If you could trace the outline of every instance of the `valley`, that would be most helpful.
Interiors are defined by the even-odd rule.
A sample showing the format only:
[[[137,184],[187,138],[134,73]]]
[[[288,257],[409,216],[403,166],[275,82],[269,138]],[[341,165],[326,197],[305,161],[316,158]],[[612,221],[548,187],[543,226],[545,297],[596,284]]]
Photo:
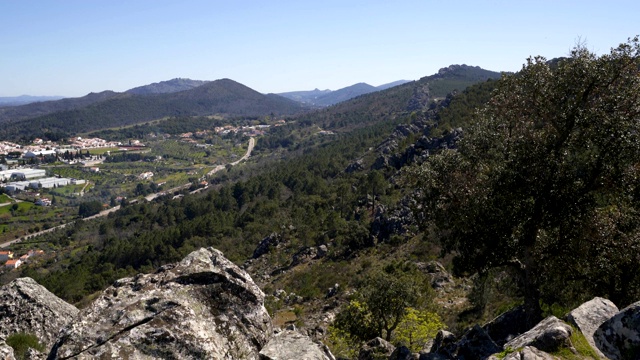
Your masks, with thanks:
[[[637,121],[640,45],[636,42],[612,52],[611,57],[596,57],[578,46],[569,61],[531,60],[517,76],[455,64],[418,80],[351,97],[318,109],[275,95],[263,95],[227,78],[201,84],[177,81],[190,89],[167,93],[118,94],[29,118],[6,121],[0,133],[4,140],[28,145],[37,140],[59,150],[76,138],[101,139],[102,148],[69,150],[27,159],[9,150],[3,158],[7,167],[41,169],[54,178],[85,180],[84,184],[21,191],[1,199],[2,247],[17,257],[35,249],[42,251],[18,267],[0,273],[1,284],[48,291],[79,310],[83,324],[64,328],[71,335],[57,338],[43,333],[52,358],[115,351],[172,356],[186,350],[191,358],[217,353],[203,344],[228,342],[233,356],[251,358],[268,349],[267,342],[289,335],[308,338],[307,348],[326,344],[330,355],[352,360],[378,351],[385,360],[402,351],[412,358],[466,358],[463,354],[519,359],[527,351],[562,358],[596,358],[604,346],[589,345],[595,335],[578,330],[564,315],[601,297],[611,300],[603,323],[640,298],[637,254],[620,250],[638,247],[637,178],[639,154]],[[202,318],[220,325],[240,319],[244,330],[215,335],[216,342],[192,341],[190,330],[202,328]],[[550,345],[517,336],[548,321],[566,336]],[[514,316],[508,335],[490,328],[507,311]],[[113,313],[107,304],[136,309],[133,320]],[[186,328],[175,329],[176,321],[190,311]],[[119,335],[102,339],[98,335],[103,327]],[[35,207],[36,200],[50,197],[51,206]],[[136,329],[149,330],[144,341],[138,341]],[[468,348],[481,338],[485,348]],[[8,109],[4,115],[28,110]]]

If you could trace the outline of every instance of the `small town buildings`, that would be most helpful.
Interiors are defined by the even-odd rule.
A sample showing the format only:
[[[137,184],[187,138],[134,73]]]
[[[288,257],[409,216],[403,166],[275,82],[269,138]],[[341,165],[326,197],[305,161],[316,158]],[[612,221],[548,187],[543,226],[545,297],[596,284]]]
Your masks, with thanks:
[[[3,262],[12,259],[14,254],[10,251],[0,251],[0,262]]]
[[[31,181],[28,186],[34,189],[45,188],[49,189],[52,188],[66,186],[71,184],[71,179],[67,178],[58,178],[52,177],[54,178],[48,178]]]
[[[6,261],[5,266],[7,268],[13,269],[18,268],[21,264],[22,266],[22,261],[19,259],[12,259]]]
[[[22,169],[16,169],[6,170],[0,171],[0,179],[2,181],[11,179],[14,180],[27,180],[46,176],[46,171],[42,169],[36,169],[24,168]]]
[[[38,198],[34,203],[35,205],[40,206],[50,206],[52,205],[52,201],[50,199],[46,198]]]
[[[43,156],[47,156],[51,155],[55,156],[57,154],[56,150],[40,150],[38,151],[28,151],[23,154],[24,159],[25,158],[33,158]]]

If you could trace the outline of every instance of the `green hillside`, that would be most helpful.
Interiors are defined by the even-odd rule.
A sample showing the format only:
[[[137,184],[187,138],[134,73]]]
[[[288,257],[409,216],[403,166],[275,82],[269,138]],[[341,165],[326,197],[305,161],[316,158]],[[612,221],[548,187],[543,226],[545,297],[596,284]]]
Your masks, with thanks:
[[[219,114],[241,116],[270,115],[285,115],[302,111],[304,108],[298,103],[273,94],[265,95],[229,79],[222,79],[185,91],[166,94],[138,95],[125,93],[116,95],[108,99],[80,108],[50,114],[5,125],[0,131],[0,138],[11,139],[40,137],[59,138],[65,134],[72,134],[129,125],[170,116],[190,116]]]

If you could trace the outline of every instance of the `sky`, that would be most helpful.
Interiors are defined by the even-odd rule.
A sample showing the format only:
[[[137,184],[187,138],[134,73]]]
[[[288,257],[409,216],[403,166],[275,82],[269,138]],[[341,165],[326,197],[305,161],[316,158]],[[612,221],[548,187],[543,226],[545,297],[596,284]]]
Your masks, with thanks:
[[[542,55],[549,59],[567,55],[577,43],[582,43],[595,53],[602,54],[639,33],[640,1],[484,0],[433,1],[429,0],[327,0],[321,1],[255,0],[54,0],[25,1],[0,0],[0,96],[32,95],[77,97],[106,90],[123,91],[134,87],[175,78],[202,80],[232,79],[263,93],[321,89],[336,90],[362,81],[375,86],[398,80],[414,80],[430,75],[451,64],[467,64],[495,71],[518,71],[529,56]]]

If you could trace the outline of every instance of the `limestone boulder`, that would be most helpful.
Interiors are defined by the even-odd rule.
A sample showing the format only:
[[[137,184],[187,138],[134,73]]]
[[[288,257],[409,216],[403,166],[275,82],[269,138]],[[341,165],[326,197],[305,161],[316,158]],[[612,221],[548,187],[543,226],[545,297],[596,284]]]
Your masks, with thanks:
[[[382,338],[378,337],[367,342],[360,350],[358,356],[358,360],[370,360],[387,359],[394,351],[396,347]]]
[[[258,359],[258,354],[273,332],[270,318],[264,306],[264,295],[247,273],[225,258],[221,252],[212,248],[196,250],[178,263],[164,266],[152,274],[144,274],[119,280],[101,294],[90,307],[82,310],[77,319],[66,327],[49,354],[49,359],[93,359],[97,358],[154,359]]]
[[[56,296],[30,278],[19,278],[0,288],[0,335],[3,339],[14,333],[27,333],[37,336],[40,342],[50,348],[56,340],[61,329],[73,320],[77,315],[79,310]]]
[[[260,352],[259,355],[260,360],[278,360],[293,359],[316,360],[335,360],[329,349],[325,345],[313,342],[311,338],[294,330],[286,330],[272,337]]]
[[[0,359],[5,360],[15,360],[13,347],[12,348],[3,341],[0,341]]]
[[[465,333],[461,339],[456,344],[456,359],[473,360],[482,360],[486,359],[493,354],[503,350],[492,340],[484,329],[478,325],[475,326]]]
[[[528,330],[524,306],[518,306],[502,314],[483,326],[483,327],[490,337],[495,341],[497,345],[502,346],[509,341]]]
[[[574,326],[582,332],[588,342],[599,354],[599,356],[604,357],[604,355],[597,347],[593,337],[596,330],[606,321],[614,316],[619,310],[614,303],[604,298],[596,297],[568,313],[566,317],[566,321]]]
[[[615,360],[636,360],[640,358],[640,301],[628,306],[600,325],[593,335],[594,341],[597,347],[607,358]]]
[[[526,346],[532,346],[540,350],[547,352],[552,352],[564,347],[572,348],[570,338],[572,331],[570,326],[554,316],[549,316],[543,320],[530,330],[513,339],[505,344],[503,348],[510,348],[515,349],[522,348]]]

